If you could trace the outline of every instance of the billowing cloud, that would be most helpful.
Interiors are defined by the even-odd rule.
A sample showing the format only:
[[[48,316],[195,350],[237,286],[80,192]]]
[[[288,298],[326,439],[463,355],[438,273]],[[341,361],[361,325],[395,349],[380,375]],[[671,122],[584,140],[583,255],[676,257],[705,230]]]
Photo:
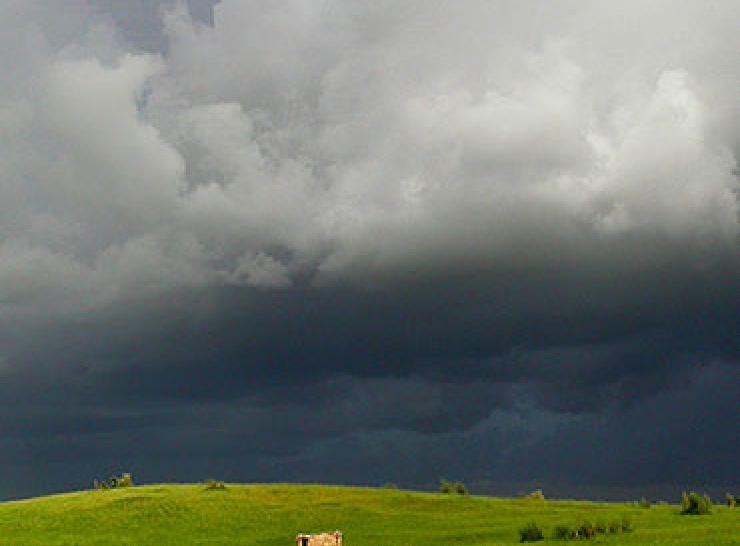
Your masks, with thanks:
[[[403,450],[426,450],[430,441],[439,455],[408,481],[433,480],[459,451],[438,447],[441,436],[461,435],[504,462],[510,455],[497,442],[531,445],[516,429],[542,431],[558,423],[574,436],[600,422],[631,421],[636,407],[654,407],[663,416],[700,397],[680,382],[705,370],[734,379],[740,352],[737,340],[740,261],[740,109],[736,4],[646,2],[531,4],[504,1],[438,2],[219,2],[152,2],[136,7],[100,0],[88,2],[11,2],[0,8],[0,58],[8,68],[0,76],[0,391],[9,400],[26,399],[3,420],[38,423],[29,433],[40,446],[33,459],[54,451],[50,437],[113,431],[168,427],[184,446],[198,444],[191,416],[201,410],[226,423],[213,447],[226,453],[242,441],[264,443],[264,458],[251,467],[289,473],[278,461],[315,465],[331,480],[331,443],[382,439]],[[536,442],[550,450],[559,440],[536,432]],[[306,450],[281,446],[301,432]],[[204,461],[183,465],[182,476],[191,477]],[[717,419],[713,433],[731,423],[726,416]],[[651,444],[652,458],[660,459],[661,445]]]

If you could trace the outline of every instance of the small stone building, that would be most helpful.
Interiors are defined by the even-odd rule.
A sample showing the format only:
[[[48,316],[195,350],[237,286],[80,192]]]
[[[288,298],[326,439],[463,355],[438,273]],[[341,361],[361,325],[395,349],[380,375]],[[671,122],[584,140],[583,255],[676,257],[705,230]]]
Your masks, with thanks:
[[[332,533],[323,533],[314,535],[308,534],[300,534],[295,537],[296,546],[342,546],[342,533],[338,530]]]

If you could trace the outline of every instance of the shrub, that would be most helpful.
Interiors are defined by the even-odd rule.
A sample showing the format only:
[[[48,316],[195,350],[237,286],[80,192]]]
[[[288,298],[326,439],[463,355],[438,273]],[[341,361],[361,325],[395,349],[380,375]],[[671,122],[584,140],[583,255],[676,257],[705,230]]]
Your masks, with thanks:
[[[225,490],[226,486],[223,481],[213,480],[207,480],[204,485],[204,490]]]
[[[519,529],[520,542],[533,542],[543,540],[544,538],[543,532],[537,524],[532,522],[524,527]]]
[[[738,502],[738,498],[733,495],[727,492],[726,497],[726,502],[728,507],[730,508],[734,508]]]
[[[444,479],[440,479],[440,483],[439,492],[444,494],[448,494],[452,492],[452,488],[453,486],[452,482],[448,481]]]
[[[692,491],[691,493],[687,494],[684,492],[682,496],[681,507],[681,514],[686,515],[705,515],[711,513],[711,499],[706,495],[700,495]]]
[[[544,492],[540,489],[538,489],[531,492],[527,495],[527,499],[532,500],[540,501],[544,501],[545,499]]]
[[[468,495],[468,491],[466,486],[461,482],[455,482],[453,485],[454,492],[457,494],[462,495]]]
[[[573,532],[569,526],[565,525],[557,525],[554,529],[553,538],[557,540],[566,540],[571,538]]]
[[[439,492],[445,494],[453,494],[467,495],[468,491],[465,485],[461,482],[451,482],[441,478]]]
[[[689,505],[689,498],[688,494],[686,491],[682,492],[682,496],[680,505],[682,510],[682,512],[688,509]]]
[[[610,533],[611,534],[617,534],[621,532],[629,532],[632,530],[630,521],[624,518],[622,521],[600,522],[593,524],[587,521],[574,528],[564,525],[559,525],[554,528],[553,538],[559,540],[587,540],[599,535]]]
[[[580,538],[585,538],[587,539],[593,537],[596,533],[596,529],[594,525],[589,522],[583,522],[577,529],[579,539]]]
[[[651,506],[650,502],[644,497],[642,497],[637,503],[640,508],[645,508],[649,509]]]

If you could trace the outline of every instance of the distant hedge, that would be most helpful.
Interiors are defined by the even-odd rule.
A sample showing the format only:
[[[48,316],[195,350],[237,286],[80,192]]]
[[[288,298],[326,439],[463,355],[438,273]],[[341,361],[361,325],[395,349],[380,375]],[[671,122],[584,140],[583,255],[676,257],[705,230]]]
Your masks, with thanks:
[[[113,476],[106,480],[93,480],[93,488],[97,490],[120,488],[130,487],[134,485],[133,479],[131,473],[124,473],[120,476]]]

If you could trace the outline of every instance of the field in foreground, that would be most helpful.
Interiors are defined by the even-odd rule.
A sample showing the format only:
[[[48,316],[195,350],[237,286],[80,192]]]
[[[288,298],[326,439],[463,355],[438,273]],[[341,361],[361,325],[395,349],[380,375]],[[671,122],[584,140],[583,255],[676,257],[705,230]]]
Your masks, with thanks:
[[[200,485],[157,485],[115,490],[80,492],[0,504],[0,546],[113,545],[149,546],[232,545],[291,546],[296,532],[343,531],[346,546],[382,546],[481,545],[518,544],[518,528],[531,521],[538,522],[547,537],[541,544],[679,545],[710,546],[740,545],[740,510],[717,506],[709,516],[680,516],[676,505],[661,505],[646,509],[627,504],[554,501],[451,496],[381,489],[288,485],[228,485],[226,490],[206,490]],[[557,524],[576,525],[585,520],[606,522],[624,517],[631,519],[635,531],[625,534],[600,536],[587,541],[556,541],[549,537]]]

